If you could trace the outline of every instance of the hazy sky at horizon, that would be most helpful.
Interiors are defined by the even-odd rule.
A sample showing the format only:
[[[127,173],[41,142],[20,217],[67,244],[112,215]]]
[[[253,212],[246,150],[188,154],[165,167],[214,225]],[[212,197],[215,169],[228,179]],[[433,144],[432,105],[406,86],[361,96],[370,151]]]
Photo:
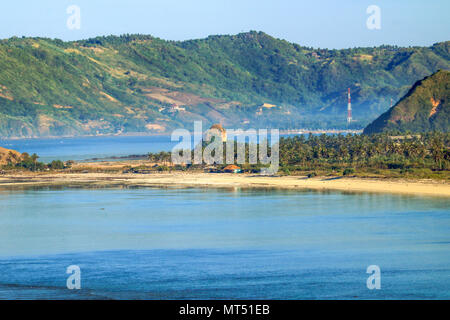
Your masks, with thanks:
[[[181,40],[201,38],[214,34],[234,34],[251,30],[263,31],[273,36],[307,46],[326,48],[339,48],[393,44],[401,46],[427,46],[437,42],[450,40],[450,23],[448,17],[450,10],[450,1],[446,0],[343,0],[339,1],[329,0],[306,1],[292,0],[195,0],[188,1],[178,0],[130,0],[126,1],[102,0],[46,0],[34,1],[16,0],[0,4],[0,39],[16,36],[37,36],[72,40],[83,39],[100,35],[132,33],[150,34],[168,40]],[[366,12],[367,6],[374,4],[381,8],[381,30],[369,30],[366,26],[366,21],[369,16]],[[68,5],[78,5],[81,10],[81,30],[69,30],[65,24],[69,16],[66,11]]]

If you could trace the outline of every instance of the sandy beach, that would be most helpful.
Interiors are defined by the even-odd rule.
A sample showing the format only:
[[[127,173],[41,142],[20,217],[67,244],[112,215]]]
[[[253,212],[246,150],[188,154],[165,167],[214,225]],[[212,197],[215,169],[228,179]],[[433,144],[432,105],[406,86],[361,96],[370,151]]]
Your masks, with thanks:
[[[75,186],[98,187],[195,187],[222,188],[271,188],[290,189],[333,190],[352,192],[364,192],[387,193],[450,197],[450,184],[445,182],[426,180],[420,181],[384,179],[369,179],[345,177],[319,177],[309,178],[302,176],[266,176],[247,174],[203,173],[194,173],[172,172],[173,173],[141,174],[107,173],[59,173],[39,174],[25,173],[9,174],[0,176],[0,188],[46,186]]]

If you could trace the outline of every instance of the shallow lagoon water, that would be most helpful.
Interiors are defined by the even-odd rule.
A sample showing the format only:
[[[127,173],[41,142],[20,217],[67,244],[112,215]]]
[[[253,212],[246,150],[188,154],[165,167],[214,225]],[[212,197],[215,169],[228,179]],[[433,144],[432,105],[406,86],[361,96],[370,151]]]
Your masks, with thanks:
[[[450,299],[450,203],[449,199],[381,194],[241,189],[157,189],[147,188],[115,189],[36,188],[21,190],[0,190],[0,299],[245,299],[405,299]],[[66,290],[66,267],[77,264],[82,270],[82,290]],[[381,269],[381,290],[367,290],[368,265],[378,265]]]

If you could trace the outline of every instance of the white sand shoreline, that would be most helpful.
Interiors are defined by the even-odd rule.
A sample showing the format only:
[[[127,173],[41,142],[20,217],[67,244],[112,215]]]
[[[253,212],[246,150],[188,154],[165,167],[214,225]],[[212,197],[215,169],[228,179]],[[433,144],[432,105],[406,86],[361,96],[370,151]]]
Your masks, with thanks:
[[[0,188],[46,186],[78,186],[101,187],[126,186],[133,187],[191,187],[214,188],[268,188],[302,190],[330,190],[352,192],[359,192],[403,194],[430,196],[450,197],[450,184],[446,182],[427,180],[412,180],[376,179],[337,177],[321,177],[309,178],[301,176],[287,176],[275,177],[246,174],[200,173],[194,173],[172,172],[173,173],[138,174],[106,173],[68,173],[36,174],[24,173],[4,175],[0,176]]]

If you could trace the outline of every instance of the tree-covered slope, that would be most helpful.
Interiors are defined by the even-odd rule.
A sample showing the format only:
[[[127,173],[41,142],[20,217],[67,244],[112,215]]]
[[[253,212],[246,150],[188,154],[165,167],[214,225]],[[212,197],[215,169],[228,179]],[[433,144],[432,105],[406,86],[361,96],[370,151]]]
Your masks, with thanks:
[[[450,131],[450,71],[440,70],[432,75],[416,82],[406,95],[394,106],[365,128],[364,133],[389,132],[416,132],[437,131],[446,132]]]
[[[282,128],[319,127],[345,127],[346,90],[349,86],[352,90],[355,126],[361,127],[387,109],[391,98],[398,100],[414,82],[440,69],[450,69],[450,42],[440,43],[430,47],[403,48],[388,46],[334,50],[308,48],[271,37],[263,32],[250,32],[231,36],[211,36],[205,39],[177,42],[141,35],[108,36],[72,42],[39,38],[11,38],[0,41],[0,136],[39,136],[118,133],[131,132],[163,132],[175,127],[192,124],[192,120],[201,120],[207,123],[221,122],[225,125],[241,126],[244,118],[249,126],[274,126]]]

